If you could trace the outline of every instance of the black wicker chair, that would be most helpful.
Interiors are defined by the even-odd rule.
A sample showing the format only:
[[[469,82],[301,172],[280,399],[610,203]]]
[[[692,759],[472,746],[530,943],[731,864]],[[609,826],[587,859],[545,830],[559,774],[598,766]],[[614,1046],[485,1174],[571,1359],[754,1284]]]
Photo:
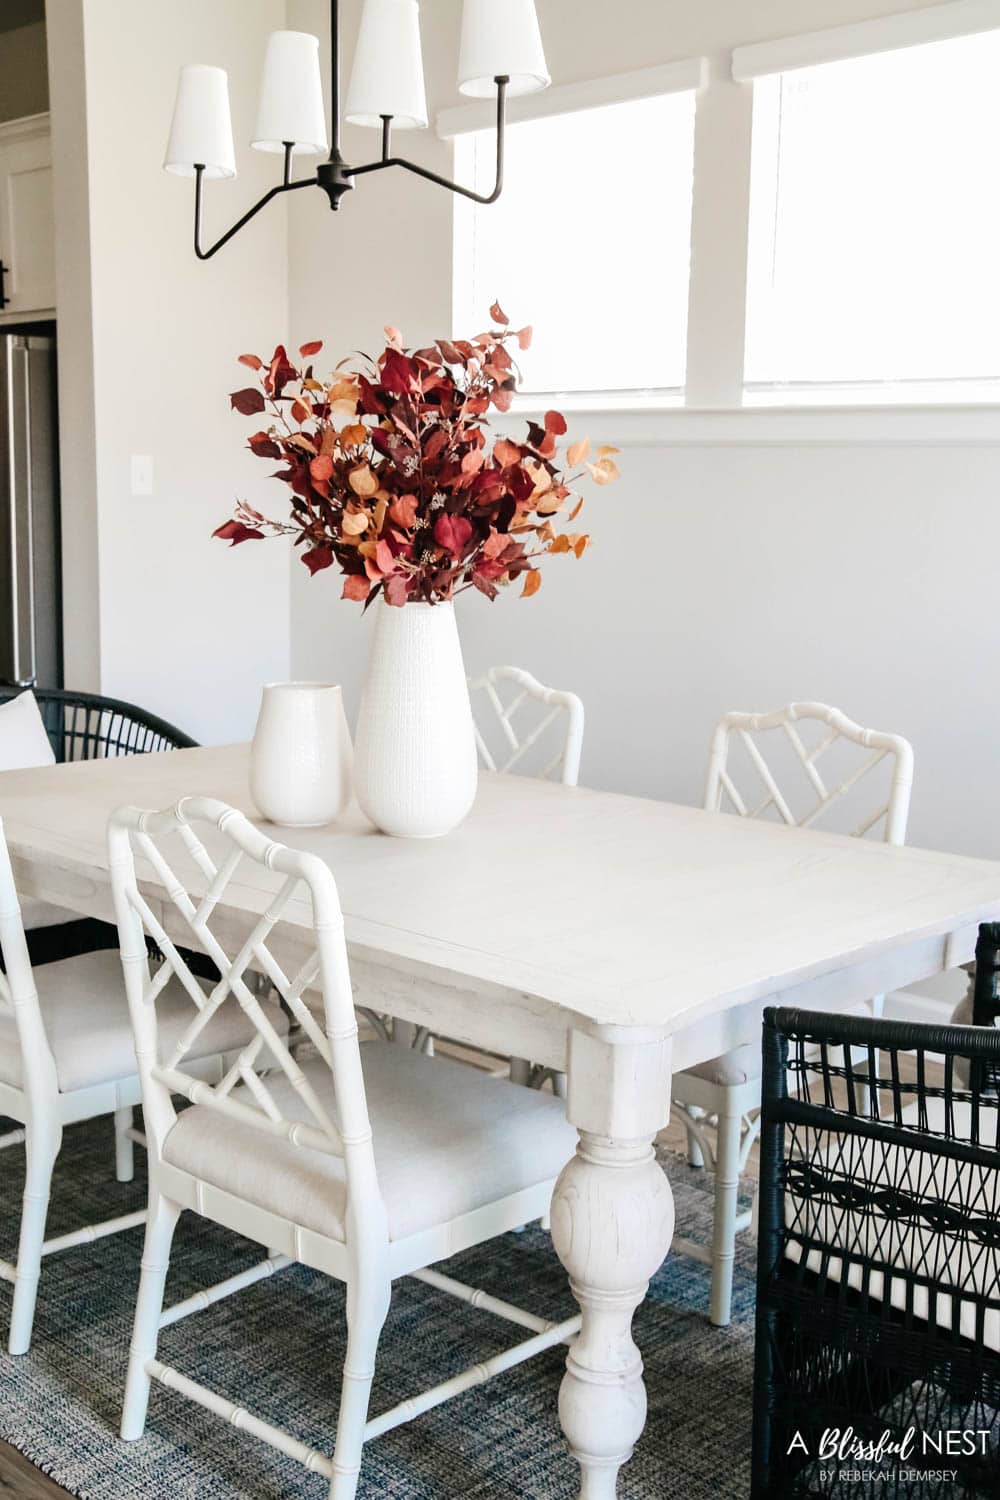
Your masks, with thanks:
[[[765,1012],[752,1496],[757,1500],[827,1497],[833,1500],[921,1500],[1000,1496],[1000,1032],[995,1027],[998,926],[981,937],[982,1026],[931,1026],[785,1010]],[[857,1077],[858,1048],[867,1053],[867,1073]],[[985,1016],[987,982],[992,983],[992,1015]]]
[[[107,697],[60,689],[32,688],[58,763],[149,753],[196,746],[197,742],[169,723],[127,702]],[[117,946],[117,932],[112,925],[89,918],[82,918],[34,929],[27,934],[31,962],[38,964]],[[25,689],[0,686],[0,703],[11,700]]]
[[[1000,923],[988,923],[980,926],[977,942],[973,994],[973,1023],[978,1026],[996,1025],[1000,1017]]]
[[[112,698],[60,689],[32,689],[58,763],[195,747],[197,742],[169,723],[129,703]],[[0,702],[9,701],[25,690],[17,687],[2,687],[0,691]]]

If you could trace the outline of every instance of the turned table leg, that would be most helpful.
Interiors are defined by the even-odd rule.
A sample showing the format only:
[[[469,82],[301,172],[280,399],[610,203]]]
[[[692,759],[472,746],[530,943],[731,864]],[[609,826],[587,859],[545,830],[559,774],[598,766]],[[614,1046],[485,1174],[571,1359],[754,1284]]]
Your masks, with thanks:
[[[559,1399],[560,1424],[581,1469],[581,1500],[614,1500],[619,1469],[629,1458],[646,1422],[646,1397],[641,1356],[631,1336],[632,1319],[669,1247],[674,1217],[671,1189],[653,1153],[653,1137],[666,1122],[669,1106],[669,1040],[617,1029],[614,1034],[571,1034],[567,1115],[581,1133],[577,1152],[561,1173],[552,1199],[551,1224],[552,1239],[582,1312],[582,1330],[569,1351]]]

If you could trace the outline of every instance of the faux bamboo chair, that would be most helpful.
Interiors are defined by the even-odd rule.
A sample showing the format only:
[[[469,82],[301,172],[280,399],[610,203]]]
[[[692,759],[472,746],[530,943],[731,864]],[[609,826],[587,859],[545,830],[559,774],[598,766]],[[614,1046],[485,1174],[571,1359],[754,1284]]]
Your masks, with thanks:
[[[123,961],[142,1080],[150,1169],[149,1215],[122,1420],[122,1438],[135,1441],[143,1433],[152,1378],[329,1478],[331,1500],[355,1496],[365,1442],[578,1332],[579,1317],[554,1325],[427,1269],[431,1263],[508,1231],[546,1212],[555,1178],[576,1147],[559,1101],[408,1048],[359,1041],[341,912],[333,874],[319,858],[272,842],[237,811],[213,800],[188,798],[162,814],[122,808],[110,821],[111,866]],[[157,1360],[158,1328],[284,1267],[294,1259],[346,1283],[348,1341],[332,1459]],[[513,1349],[371,1419],[367,1416],[374,1361],[394,1278],[409,1275],[529,1329],[532,1335]],[[162,1312],[173,1227],[186,1208],[271,1248],[260,1266]],[[221,1002],[234,995],[256,1032],[224,1078],[211,1086],[191,1075],[187,1053]],[[145,935],[153,938],[191,999],[191,1024],[165,1049],[161,1032],[162,976],[149,974]],[[291,1054],[244,979],[250,963],[266,976],[312,1043],[313,1057]],[[209,954],[222,976],[207,1002],[153,911],[167,902],[195,944]],[[259,890],[262,916],[236,926],[217,917],[218,905],[238,864],[241,884]],[[164,851],[169,842],[194,864],[199,895],[189,896]],[[148,905],[136,882],[135,855],[155,877],[156,901]],[[185,1095],[193,1106],[177,1115],[170,1096]]]
[[[543,779],[559,779],[564,785],[575,786],[578,781],[584,729],[584,710],[582,702],[574,693],[547,688],[525,669],[498,665],[470,682],[480,763],[486,770],[533,775]],[[538,707],[549,710],[539,714]]]
[[[1000,1394],[1000,1033],[992,1026],[935,1026],[770,1009],[765,1012],[752,1486],[753,1500],[906,1494],[908,1500],[1000,1494],[997,1430]],[[869,1059],[867,1076],[859,1082],[853,1053],[860,1047]],[[897,1479],[863,1481],[865,1469],[899,1471]]]
[[[546,687],[526,670],[511,666],[494,666],[480,677],[470,681],[478,751],[482,767],[493,772],[533,775],[545,780],[556,779],[564,786],[578,785],[585,720],[584,704],[575,693]],[[535,1065],[528,1060],[510,1059],[510,1080],[538,1089],[550,1078],[557,1093],[565,1093],[565,1077],[554,1070]]]
[[[53,1167],[59,1152],[63,1126],[104,1115],[115,1116],[118,1180],[132,1178],[132,1141],[144,1139],[132,1126],[132,1109],[141,1093],[127,1005],[117,953],[101,950],[32,969],[6,844],[0,824],[0,942],[6,974],[0,974],[0,1117],[20,1122],[21,1127],[0,1138],[0,1149],[24,1144],[28,1160],[16,1265],[0,1260],[0,1279],[15,1284],[8,1345],[11,1354],[23,1354],[29,1349],[42,1256],[133,1227],[145,1218],[143,1211],[88,1225],[46,1242],[44,1236]],[[208,1076],[223,1076],[230,1049],[239,1049],[249,1030],[239,1009],[232,1005],[199,1037],[197,1069]],[[185,1012],[185,996],[174,984],[164,996],[165,1026],[176,1035]]]
[[[888,844],[904,843],[913,775],[913,749],[903,737],[862,728],[837,709],[816,703],[801,703],[765,715],[729,713],[718,723],[711,746],[705,801],[709,813],[731,810],[745,819],[771,816],[790,827],[811,827],[840,812],[843,830],[859,837],[878,831]],[[759,1129],[761,1064],[758,1046],[748,1044],[673,1077],[671,1114],[686,1127],[691,1165],[712,1164],[716,1173],[712,1251],[676,1237],[673,1247],[711,1265],[710,1322],[725,1327],[730,1321],[736,1235],[750,1226],[752,1213],[737,1214],[738,1183]],[[752,793],[740,789],[732,751],[737,743],[744,753],[745,769],[760,787]],[[797,782],[781,787],[779,776],[794,769]],[[820,725],[810,744],[803,725]],[[873,1014],[881,1014],[882,997],[870,1001]],[[779,746],[788,764],[778,771]],[[888,779],[876,769],[888,762]]]
[[[137,706],[115,698],[69,690],[34,687],[33,691],[57,764],[194,747],[197,743],[177,727]],[[117,945],[113,926],[40,901],[23,902],[23,914],[32,962],[38,964]],[[0,686],[0,704],[19,695],[24,689]]]
[[[507,774],[523,774],[575,787],[578,782],[585,719],[583,703],[575,693],[546,687],[525,669],[509,666],[496,666],[469,681],[479,762],[485,770]],[[382,1038],[394,1038],[433,1053],[433,1039],[426,1029],[390,1020],[365,1007],[362,1013]],[[551,1077],[558,1091],[562,1091],[562,1076],[522,1059],[511,1059],[510,1078],[526,1086],[539,1087]]]

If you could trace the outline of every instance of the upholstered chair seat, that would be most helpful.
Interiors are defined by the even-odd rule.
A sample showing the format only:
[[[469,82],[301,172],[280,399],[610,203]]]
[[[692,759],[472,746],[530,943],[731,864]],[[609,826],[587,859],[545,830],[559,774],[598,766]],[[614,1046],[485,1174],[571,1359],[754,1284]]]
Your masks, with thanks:
[[[34,973],[43,1023],[55,1064],[58,1087],[64,1093],[137,1076],[134,1042],[118,952],[109,950],[90,953],[40,966]],[[198,1059],[237,1050],[252,1036],[252,1026],[233,1000],[216,1013],[198,1038],[192,1057]],[[172,979],[163,997],[161,1045],[171,1050],[192,1018],[191,1002],[180,984]],[[13,1017],[0,1015],[0,1082],[22,1088],[22,1058]],[[285,1035],[288,1024],[278,1005],[268,1006],[274,1025]]]
[[[378,1178],[388,1217],[389,1239],[398,1241],[554,1178],[576,1149],[577,1133],[566,1121],[564,1103],[550,1094],[524,1089],[452,1061],[372,1041],[361,1047],[365,1085]],[[164,1141],[163,1160],[244,1200],[333,1239],[345,1238],[346,1177],[343,1158],[304,1149],[279,1136],[264,1136],[253,1127],[197,1105],[181,1113]],[[285,1077],[269,1080],[270,1094],[285,1117],[308,1123],[309,1113]],[[303,1062],[303,1071],[320,1099],[334,1105],[331,1071],[321,1057]],[[234,1103],[253,1104],[246,1086],[233,1092]]]

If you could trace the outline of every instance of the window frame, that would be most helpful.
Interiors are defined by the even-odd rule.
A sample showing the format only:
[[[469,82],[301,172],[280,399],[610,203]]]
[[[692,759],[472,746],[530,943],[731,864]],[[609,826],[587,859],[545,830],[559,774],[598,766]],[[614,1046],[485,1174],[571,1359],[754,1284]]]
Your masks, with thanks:
[[[516,97],[508,105],[508,121],[510,125],[584,112],[593,109],[650,100],[678,93],[694,93],[696,136],[698,97],[706,82],[707,62],[705,58],[692,58],[576,83],[556,85],[538,94]],[[532,412],[553,404],[566,411],[632,410],[653,413],[682,410],[686,403],[686,386],[648,389],[564,391],[552,390],[515,397],[514,410],[519,413]],[[435,127],[437,136],[453,145],[463,137],[495,127],[495,105],[489,101],[446,109],[436,116]],[[465,207],[457,200],[453,205],[453,249],[458,252],[462,240],[458,217]],[[456,300],[456,280],[452,266],[452,305]]]
[[[708,56],[682,58],[641,70],[555,86],[545,92],[510,101],[509,120],[515,122],[690,89],[695,91],[694,185],[692,207],[686,385],[680,402],[657,395],[608,392],[569,393],[551,398],[568,412],[602,412],[612,417],[613,439],[624,443],[749,444],[854,443],[961,446],[969,442],[1000,446],[1000,401],[795,403],[748,402],[745,378],[751,156],[754,79],[770,74],[1000,29],[1000,0],[950,0],[921,8],[733,48]],[[443,140],[490,127],[495,107],[486,101],[443,110],[436,118],[437,135]],[[536,413],[541,404],[527,395],[515,400],[515,414]]]
[[[993,23],[985,32],[975,23],[987,14],[981,0],[957,0],[953,3],[738,49],[733,54],[732,77],[751,86],[754,112],[746,281],[745,360],[754,337],[783,347],[782,315],[808,318],[808,307],[787,300],[787,288],[780,286],[769,300],[765,285],[767,259],[785,244],[776,214],[785,143],[785,86],[790,86],[792,106],[796,99],[796,80],[821,70],[874,61],[911,55],[958,42],[973,43],[975,35],[994,37],[992,56],[1000,35],[1000,3],[988,0]],[[824,364],[844,363],[821,341],[812,348],[813,360],[804,346],[797,358],[765,359],[744,375],[742,405],[750,409],[873,406],[886,409],[965,408],[1000,406],[1000,362],[988,373],[954,372],[945,352],[937,368],[915,369],[903,360],[898,374],[884,377],[865,372],[864,352],[841,373],[819,374]],[[947,262],[942,262],[942,276],[935,282],[947,306]],[[947,161],[960,162],[965,136],[959,136]],[[866,75],[877,78],[880,107],[887,97],[884,73]],[[803,146],[794,134],[786,141],[794,156]],[[833,83],[830,76],[816,81],[820,94]],[[859,266],[858,296],[863,298],[864,267]],[[768,86],[768,96],[758,100],[757,84]],[[903,352],[896,343],[884,348],[884,353]],[[942,21],[940,11],[955,13]],[[751,265],[750,248],[758,252]],[[751,297],[757,318],[751,319]],[[911,153],[910,162],[922,159]]]

